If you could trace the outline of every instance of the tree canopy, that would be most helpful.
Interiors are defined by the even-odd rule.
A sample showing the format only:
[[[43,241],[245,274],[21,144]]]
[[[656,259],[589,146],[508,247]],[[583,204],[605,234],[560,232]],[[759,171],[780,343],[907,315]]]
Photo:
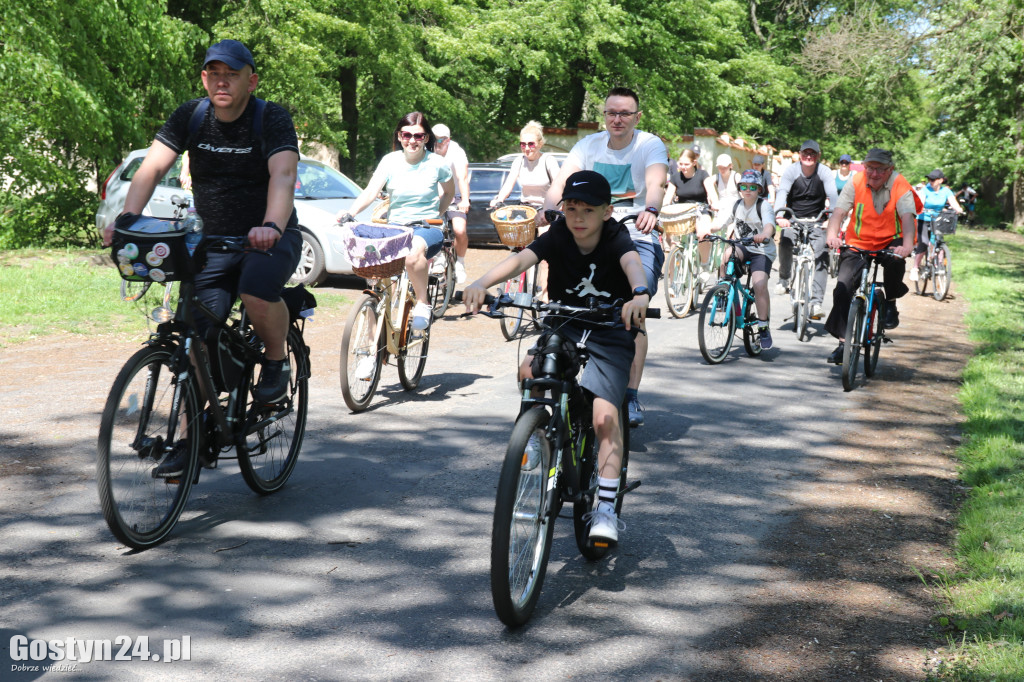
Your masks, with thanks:
[[[977,184],[991,201],[1007,196],[1006,210],[1015,224],[1024,224],[1024,69],[1021,6],[1016,0],[637,0],[388,0],[372,4],[354,0],[233,0],[217,5],[191,0],[97,0],[90,4],[0,0],[0,146],[1,205],[38,192],[81,191],[92,180],[99,184],[128,150],[147,145],[158,127],[179,102],[202,93],[198,77],[206,46],[223,37],[242,39],[253,51],[260,76],[259,94],[290,110],[302,139],[339,150],[338,167],[364,181],[389,144],[393,124],[407,111],[422,110],[431,121],[448,123],[474,159],[488,159],[507,149],[519,127],[531,118],[559,128],[598,118],[604,92],[615,86],[631,87],[641,95],[644,129],[670,138],[705,126],[784,149],[809,137],[819,140],[829,160],[844,152],[859,156],[875,145],[891,148],[912,180],[933,167],[945,167],[947,176]]]

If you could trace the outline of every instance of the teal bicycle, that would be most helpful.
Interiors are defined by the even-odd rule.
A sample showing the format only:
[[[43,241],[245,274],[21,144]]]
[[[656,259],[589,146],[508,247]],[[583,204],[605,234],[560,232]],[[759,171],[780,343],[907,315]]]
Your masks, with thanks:
[[[732,256],[726,266],[725,276],[708,291],[699,315],[698,332],[700,352],[708,364],[718,364],[723,361],[731,349],[737,328],[742,329],[745,351],[752,357],[760,356],[761,350],[758,322],[754,305],[754,295],[750,285],[751,273],[748,262],[741,259],[734,248]],[[734,246],[754,244],[753,238],[729,239],[714,235],[709,235],[704,239]]]

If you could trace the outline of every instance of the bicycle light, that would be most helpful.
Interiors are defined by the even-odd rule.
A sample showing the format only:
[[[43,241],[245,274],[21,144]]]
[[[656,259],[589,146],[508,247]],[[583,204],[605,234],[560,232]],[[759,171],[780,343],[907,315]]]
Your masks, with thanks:
[[[158,323],[165,323],[170,321],[173,319],[174,315],[173,311],[166,305],[162,305],[152,310],[151,319]]]

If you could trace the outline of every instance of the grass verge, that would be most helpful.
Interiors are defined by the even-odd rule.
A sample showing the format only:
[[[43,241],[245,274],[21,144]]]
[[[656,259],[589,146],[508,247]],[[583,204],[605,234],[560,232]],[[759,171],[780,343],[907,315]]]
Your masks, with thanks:
[[[1024,680],[1024,415],[1024,240],[1006,233],[976,231],[959,234],[951,239],[955,280],[959,293],[970,302],[966,322],[976,351],[966,367],[959,396],[966,417],[963,443],[959,450],[961,477],[969,492],[958,523],[957,555],[959,572],[941,582],[951,612],[937,621],[949,630],[950,645],[929,675],[929,680]]]
[[[61,250],[26,249],[22,250],[0,251],[0,347],[23,343],[38,337],[58,333],[92,336],[108,334],[144,337],[149,334],[143,316],[159,304],[162,287],[153,286],[146,299],[133,304],[120,299],[120,278],[112,266],[104,263],[102,257],[107,251],[75,249]],[[319,309],[329,310],[344,307],[352,301],[342,290],[315,289]]]

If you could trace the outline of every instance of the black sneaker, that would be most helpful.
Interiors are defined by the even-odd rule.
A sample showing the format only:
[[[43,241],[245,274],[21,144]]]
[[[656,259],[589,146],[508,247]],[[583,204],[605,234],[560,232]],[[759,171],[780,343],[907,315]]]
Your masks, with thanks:
[[[832,352],[827,361],[832,364],[840,365],[843,363],[844,347],[844,343],[840,342],[836,349]]]
[[[896,306],[895,301],[888,301],[884,322],[884,329],[893,329],[899,326],[900,322],[899,318],[899,314]]]
[[[171,450],[164,459],[163,462],[152,471],[153,478],[173,478],[181,476],[184,473],[188,463],[189,453],[189,444],[187,439],[177,441]]]
[[[288,396],[290,376],[290,365],[287,358],[278,361],[270,360],[264,357],[262,361],[262,370],[260,379],[253,391],[254,398],[259,402],[266,404],[275,404],[284,401]]]

